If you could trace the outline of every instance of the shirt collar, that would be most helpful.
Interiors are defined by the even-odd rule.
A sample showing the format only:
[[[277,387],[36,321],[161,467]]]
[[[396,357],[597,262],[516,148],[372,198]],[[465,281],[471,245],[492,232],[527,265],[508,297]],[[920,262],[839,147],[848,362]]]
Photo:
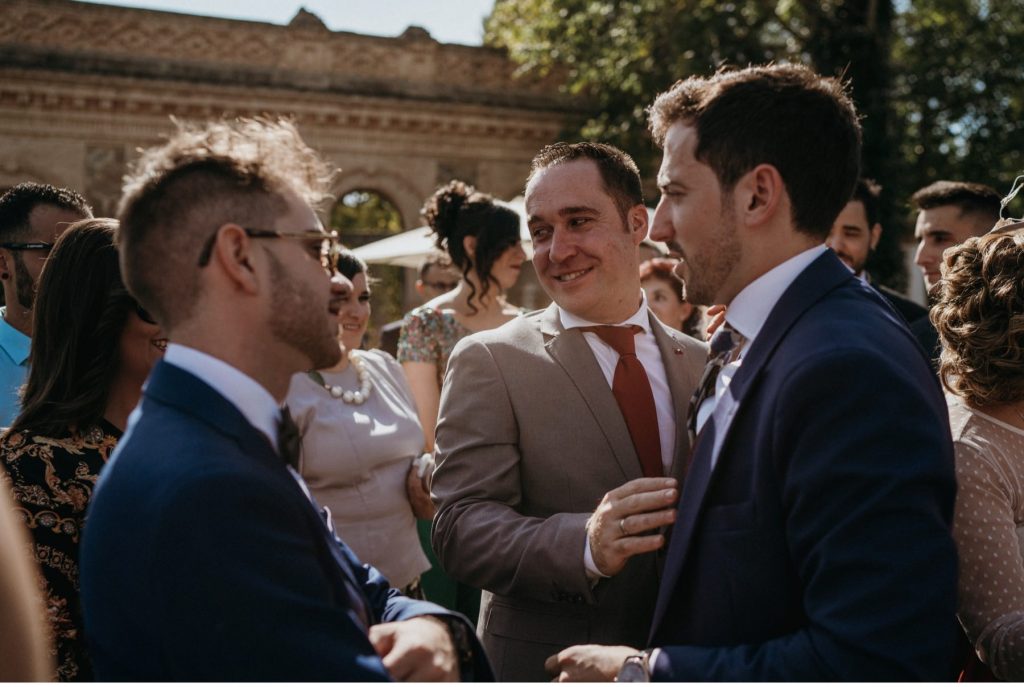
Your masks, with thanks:
[[[17,365],[25,365],[29,358],[31,343],[30,337],[11,326],[6,320],[6,307],[2,306],[0,310],[0,346]]]
[[[236,368],[219,359],[197,350],[180,344],[170,343],[165,353],[163,361],[191,373],[202,380],[235,406],[243,415],[250,424],[267,436],[273,446],[277,446],[280,406],[266,389],[253,379]]]
[[[639,307],[635,313],[628,319],[610,326],[622,326],[633,325],[640,326],[648,334],[651,330],[649,318],[647,311],[647,298],[645,293],[641,290],[641,302]],[[563,328],[568,329],[585,327],[602,326],[601,323],[591,322],[575,315],[564,309],[556,304],[558,312]]]
[[[776,303],[801,272],[829,248],[823,244],[811,248],[796,255],[773,268],[750,283],[728,304],[726,319],[733,328],[746,338],[745,348],[756,338]]]

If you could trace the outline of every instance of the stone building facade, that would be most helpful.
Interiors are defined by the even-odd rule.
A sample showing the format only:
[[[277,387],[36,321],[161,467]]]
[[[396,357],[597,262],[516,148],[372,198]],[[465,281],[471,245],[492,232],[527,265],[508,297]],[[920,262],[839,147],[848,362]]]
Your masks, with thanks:
[[[556,78],[515,78],[515,66],[501,52],[487,48],[437,43],[425,30],[412,26],[395,39],[331,31],[314,15],[302,9],[287,26],[109,6],[69,0],[4,0],[0,5],[0,190],[26,180],[79,189],[101,216],[114,213],[125,168],[139,147],[154,144],[172,128],[170,117],[192,120],[249,115],[293,116],[305,138],[340,170],[333,190],[337,199],[354,190],[377,192],[398,208],[405,229],[420,225],[419,208],[437,185],[459,177],[502,199],[521,194],[530,159],[541,146],[557,140],[575,105],[559,94]],[[527,301],[538,290],[527,286]]]

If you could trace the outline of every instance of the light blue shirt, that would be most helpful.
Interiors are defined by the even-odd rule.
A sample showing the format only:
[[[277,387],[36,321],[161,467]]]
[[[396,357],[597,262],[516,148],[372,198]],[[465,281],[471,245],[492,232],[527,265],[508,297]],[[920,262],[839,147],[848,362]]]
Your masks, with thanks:
[[[31,339],[6,322],[6,307],[0,307],[0,427],[8,427],[19,413],[21,406],[19,392],[27,377]]]

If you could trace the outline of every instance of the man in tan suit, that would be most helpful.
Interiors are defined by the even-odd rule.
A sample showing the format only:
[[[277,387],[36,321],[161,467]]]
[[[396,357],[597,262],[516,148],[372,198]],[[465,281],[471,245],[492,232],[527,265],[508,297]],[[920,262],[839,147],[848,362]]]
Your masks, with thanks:
[[[689,451],[685,419],[688,403],[706,361],[705,345],[663,325],[649,312],[640,284],[638,246],[648,233],[638,170],[628,155],[608,145],[580,143],[548,146],[534,159],[525,198],[537,274],[555,304],[498,328],[462,339],[452,355],[443,388],[437,433],[438,465],[432,488],[438,508],[431,539],[442,566],[452,577],[484,589],[479,630],[500,681],[546,680],[545,658],[579,641],[621,644],[646,641],[658,584],[658,553],[666,539],[661,528],[670,525]],[[590,331],[595,325],[619,325],[613,333]],[[626,331],[625,342],[614,333]]]

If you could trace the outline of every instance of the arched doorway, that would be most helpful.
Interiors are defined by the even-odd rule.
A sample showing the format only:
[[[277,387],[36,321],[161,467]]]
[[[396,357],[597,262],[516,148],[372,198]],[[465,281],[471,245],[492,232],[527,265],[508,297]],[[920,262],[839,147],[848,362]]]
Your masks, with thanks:
[[[404,231],[402,216],[394,202],[384,194],[372,189],[353,189],[342,194],[330,211],[329,226],[337,231],[342,242],[347,248],[355,248]],[[403,268],[384,265],[374,265],[370,267],[373,280],[371,301],[372,313],[365,344],[369,348],[377,345],[380,326],[403,317],[404,272]]]

